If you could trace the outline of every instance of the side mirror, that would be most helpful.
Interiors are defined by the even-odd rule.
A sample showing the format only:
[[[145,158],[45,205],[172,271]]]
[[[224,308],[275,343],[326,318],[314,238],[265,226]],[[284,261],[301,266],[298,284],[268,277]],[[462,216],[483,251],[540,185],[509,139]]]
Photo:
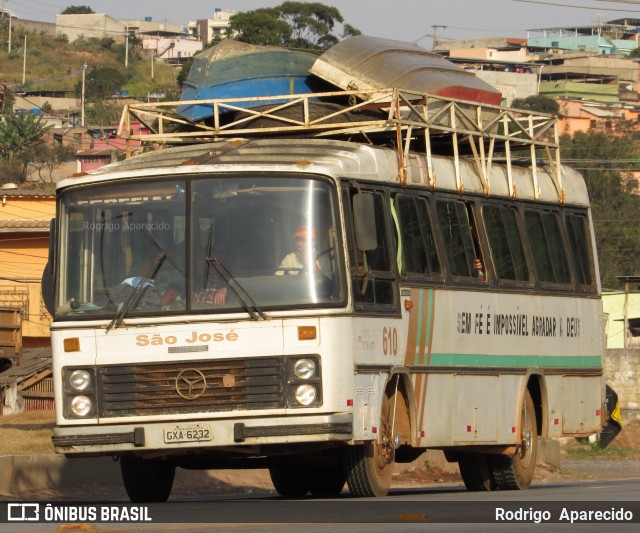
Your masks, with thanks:
[[[55,255],[57,236],[56,228],[57,228],[55,219],[51,219],[50,225],[49,244],[49,250],[48,261],[42,275],[41,289],[43,301],[48,312],[53,316],[55,316],[54,302],[55,296],[55,269],[56,259]]]
[[[353,196],[352,202],[354,217],[354,224],[356,241],[356,245],[359,250],[366,251],[375,250],[377,247],[377,237],[374,200],[373,194],[368,193],[358,193]]]

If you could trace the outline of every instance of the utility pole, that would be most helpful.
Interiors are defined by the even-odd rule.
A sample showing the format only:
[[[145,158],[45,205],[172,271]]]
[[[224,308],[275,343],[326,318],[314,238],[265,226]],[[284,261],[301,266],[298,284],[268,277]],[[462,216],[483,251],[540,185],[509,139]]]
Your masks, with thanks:
[[[81,126],[85,127],[85,82],[87,65],[86,62],[83,66],[82,77],[82,82],[81,103]]]
[[[12,28],[12,13],[10,9],[9,12],[9,17],[8,36],[8,53],[12,52],[11,51]]]
[[[22,84],[24,85],[26,81],[26,68],[27,48],[27,37],[25,33],[24,40],[24,48],[23,53],[24,51],[23,64],[23,71]]]
[[[438,43],[437,38],[437,29],[446,29],[447,27],[448,26],[440,25],[432,25],[433,33],[433,42],[432,49],[433,51],[436,47]]]
[[[126,31],[125,42],[125,68],[128,68],[129,45],[129,36],[128,27],[124,30]]]

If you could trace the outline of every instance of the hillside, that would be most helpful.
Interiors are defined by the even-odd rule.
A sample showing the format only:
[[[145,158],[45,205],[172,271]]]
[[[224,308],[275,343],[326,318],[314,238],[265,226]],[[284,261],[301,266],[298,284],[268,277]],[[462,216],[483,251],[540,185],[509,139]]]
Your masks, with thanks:
[[[93,69],[113,69],[119,72],[126,83],[120,88],[127,89],[132,96],[145,96],[150,92],[162,92],[176,88],[176,78],[178,71],[162,63],[154,63],[154,77],[151,79],[151,66],[150,57],[147,52],[142,50],[139,43],[133,43],[129,51],[129,66],[125,67],[125,44],[115,43],[112,38],[79,40],[71,44],[64,40],[34,33],[27,33],[26,54],[25,85],[22,84],[24,60],[24,41],[25,33],[21,31],[12,31],[12,50],[9,54],[6,45],[8,38],[7,28],[3,25],[0,29],[0,42],[4,44],[0,52],[0,82],[14,89],[27,90],[75,91],[81,84],[83,66],[87,65],[87,76]]]

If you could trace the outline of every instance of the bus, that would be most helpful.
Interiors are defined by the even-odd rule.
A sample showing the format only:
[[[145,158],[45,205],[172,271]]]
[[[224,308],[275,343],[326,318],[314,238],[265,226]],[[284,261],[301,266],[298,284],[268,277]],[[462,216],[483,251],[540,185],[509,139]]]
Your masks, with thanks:
[[[290,105],[272,104],[222,114],[223,108],[240,109],[232,99],[212,102],[214,121],[187,129],[168,104],[141,104],[124,108],[120,135],[147,143],[143,153],[60,182],[43,293],[54,318],[51,327],[56,418],[53,441],[56,451],[69,457],[112,456],[118,460],[127,494],[133,502],[165,501],[170,495],[176,469],[268,468],[275,490],[284,497],[337,496],[346,487],[358,497],[384,496],[389,491],[395,464],[414,461],[428,449],[442,450],[449,461],[457,462],[467,490],[527,490],[534,477],[539,440],[593,435],[604,421],[603,324],[596,250],[587,189],[580,173],[560,163],[555,117],[391,89],[373,99],[359,92],[339,107],[317,103],[318,95],[292,95]],[[133,116],[155,126],[149,135],[136,138],[128,125]]]

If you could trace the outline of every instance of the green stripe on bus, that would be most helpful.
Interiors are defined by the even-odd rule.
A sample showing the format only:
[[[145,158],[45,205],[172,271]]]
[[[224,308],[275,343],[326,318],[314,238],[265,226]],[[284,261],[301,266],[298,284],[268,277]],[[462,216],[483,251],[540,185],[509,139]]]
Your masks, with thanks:
[[[426,331],[425,349],[424,354],[424,359],[423,363],[427,364],[428,359],[429,355],[429,347],[431,340],[431,323],[433,319],[433,289],[427,289],[427,321],[425,325]]]
[[[459,365],[485,367],[563,367],[578,368],[582,367],[597,368],[602,366],[602,356],[561,356],[549,355],[545,356],[537,355],[525,355],[521,356],[509,355],[467,354],[440,354],[432,353],[430,366],[448,366]]]
[[[422,319],[423,309],[423,289],[419,289],[419,298],[418,296],[419,303],[418,316],[417,329],[415,343],[415,347],[414,364],[419,364],[419,360],[421,340]]]

